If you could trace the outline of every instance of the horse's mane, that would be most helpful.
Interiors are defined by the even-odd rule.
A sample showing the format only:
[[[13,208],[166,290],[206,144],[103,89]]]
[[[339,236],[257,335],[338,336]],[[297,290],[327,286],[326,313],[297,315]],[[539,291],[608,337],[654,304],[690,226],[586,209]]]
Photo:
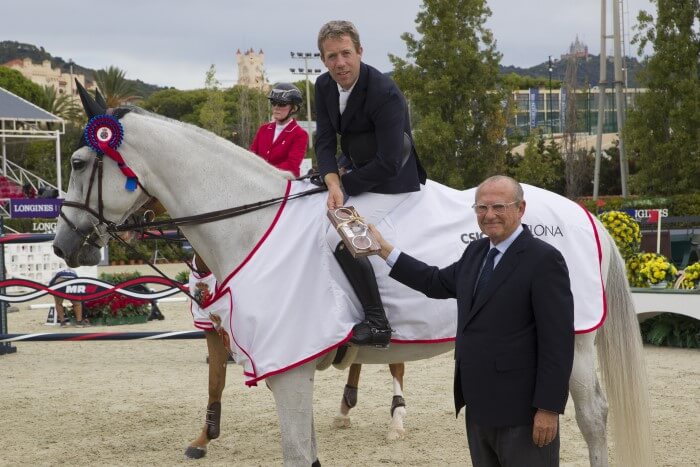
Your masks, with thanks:
[[[192,132],[216,145],[222,146],[225,149],[235,151],[240,157],[249,158],[259,164],[263,168],[260,170],[268,170],[282,176],[287,179],[294,179],[294,175],[287,171],[280,170],[265,161],[260,157],[248,150],[232,142],[209,131],[192,124],[180,121],[154,113],[137,106],[131,105],[124,105],[117,108],[122,110],[154,119],[163,121],[171,125],[177,126],[189,132]]]

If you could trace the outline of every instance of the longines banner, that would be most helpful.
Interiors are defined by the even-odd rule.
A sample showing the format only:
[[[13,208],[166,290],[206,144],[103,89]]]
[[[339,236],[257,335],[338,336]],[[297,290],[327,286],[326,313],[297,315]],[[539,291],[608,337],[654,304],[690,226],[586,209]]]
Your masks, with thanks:
[[[10,199],[10,214],[12,218],[55,218],[59,216],[60,208],[63,200],[56,198],[37,198],[33,199]]]

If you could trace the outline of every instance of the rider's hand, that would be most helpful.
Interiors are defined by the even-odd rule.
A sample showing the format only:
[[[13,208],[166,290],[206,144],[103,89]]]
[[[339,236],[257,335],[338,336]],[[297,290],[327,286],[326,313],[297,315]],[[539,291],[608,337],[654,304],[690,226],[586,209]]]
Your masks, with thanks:
[[[342,207],[344,203],[344,196],[342,190],[340,186],[340,179],[337,173],[329,173],[324,177],[324,181],[328,189],[328,193],[327,206],[328,209],[336,209]]]

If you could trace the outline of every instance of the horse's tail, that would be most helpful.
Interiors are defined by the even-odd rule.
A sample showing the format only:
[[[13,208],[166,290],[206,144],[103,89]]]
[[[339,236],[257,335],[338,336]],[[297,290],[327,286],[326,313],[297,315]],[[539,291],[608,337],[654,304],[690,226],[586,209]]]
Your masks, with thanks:
[[[650,417],[646,368],[644,362],[642,344],[638,321],[627,279],[624,262],[614,242],[604,229],[600,229],[607,241],[603,248],[609,251],[609,261],[606,293],[608,308],[608,314],[605,323],[597,337],[598,358],[606,389],[611,415],[613,436],[617,461],[617,465],[630,466],[654,466],[652,440],[650,428]]]

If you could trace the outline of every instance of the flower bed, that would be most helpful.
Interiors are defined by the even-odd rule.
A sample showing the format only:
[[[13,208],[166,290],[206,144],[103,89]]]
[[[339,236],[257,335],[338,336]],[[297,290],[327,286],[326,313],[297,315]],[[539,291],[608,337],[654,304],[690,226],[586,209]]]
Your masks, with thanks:
[[[83,307],[83,315],[88,318],[91,323],[96,324],[114,325],[119,324],[133,324],[139,322],[146,322],[150,311],[150,302],[147,300],[133,298],[116,293],[112,293],[101,298],[84,302]],[[139,273],[135,272],[133,273],[101,274],[100,279],[111,284],[116,284],[139,277]]]
[[[638,222],[632,217],[626,213],[619,211],[607,211],[598,216],[605,228],[610,233],[622,255],[626,259],[638,252],[641,244],[641,232]]]
[[[700,262],[696,262],[686,268],[683,273],[683,277],[679,285],[679,289],[692,289],[697,288],[700,284]]]
[[[671,261],[667,259],[664,255],[653,253],[638,253],[629,256],[626,262],[628,279],[631,287],[644,287],[657,286],[665,282],[665,287],[672,287],[675,280],[678,275],[678,271]]]

